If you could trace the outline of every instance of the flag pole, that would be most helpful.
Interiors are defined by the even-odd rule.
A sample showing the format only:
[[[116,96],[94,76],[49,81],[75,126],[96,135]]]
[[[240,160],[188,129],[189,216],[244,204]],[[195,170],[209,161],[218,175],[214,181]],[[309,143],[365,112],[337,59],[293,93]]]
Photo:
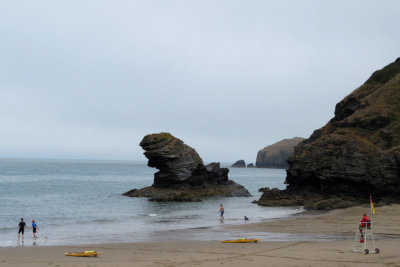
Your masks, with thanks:
[[[374,216],[375,212],[375,210],[372,199],[372,196],[370,196],[370,204],[371,214],[371,218]]]
[[[370,209],[371,219],[373,215],[372,208],[372,203],[371,199],[372,201],[372,197],[370,194]]]

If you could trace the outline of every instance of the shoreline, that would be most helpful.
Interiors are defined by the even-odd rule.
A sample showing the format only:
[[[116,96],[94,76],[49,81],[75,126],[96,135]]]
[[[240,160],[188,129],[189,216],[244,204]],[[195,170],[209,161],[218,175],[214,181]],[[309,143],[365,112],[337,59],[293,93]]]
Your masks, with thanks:
[[[248,234],[253,235],[260,235],[266,238],[272,238],[276,241],[287,241],[292,238],[281,235],[277,236],[270,233],[260,233],[257,231],[240,231],[241,227],[247,224],[264,223],[269,221],[282,220],[287,219],[300,214],[309,213],[299,208],[302,207],[296,207],[299,211],[293,214],[272,218],[262,220],[258,219],[248,222],[241,220],[229,218],[222,222],[216,219],[214,225],[202,226],[196,226],[188,228],[168,229],[170,230],[162,229],[149,232],[137,233],[125,233],[120,236],[116,235],[101,235],[94,239],[82,239],[73,241],[69,240],[62,240],[54,241],[52,237],[40,232],[38,239],[33,239],[29,228],[25,233],[24,245],[16,240],[11,241],[5,246],[0,246],[0,248],[35,247],[70,246],[96,245],[109,244],[122,244],[131,243],[168,242],[172,240],[181,242],[192,241],[218,241],[231,238],[232,234],[238,238],[240,238],[244,235]],[[238,226],[236,230],[230,228]],[[231,229],[229,232],[224,229]],[[308,241],[313,238],[307,238]]]
[[[226,225],[220,230],[228,234],[257,232],[261,233],[292,234],[304,237],[316,235],[332,235],[335,239],[273,241],[263,238],[259,243],[243,244],[227,244],[216,241],[184,241],[170,240],[154,242],[136,242],[122,243],[61,246],[14,247],[0,248],[0,266],[7,266],[84,266],[139,266],[220,266],[225,263],[234,266],[340,266],[400,266],[400,257],[397,250],[400,245],[400,235],[398,231],[400,204],[396,204],[388,206],[377,207],[373,220],[376,245],[382,251],[378,254],[370,254],[366,255],[352,251],[354,233],[363,212],[368,213],[368,207],[354,207],[315,214],[303,213],[284,219],[238,225]],[[63,253],[74,251],[88,250],[96,250],[104,253],[96,258],[66,257]]]

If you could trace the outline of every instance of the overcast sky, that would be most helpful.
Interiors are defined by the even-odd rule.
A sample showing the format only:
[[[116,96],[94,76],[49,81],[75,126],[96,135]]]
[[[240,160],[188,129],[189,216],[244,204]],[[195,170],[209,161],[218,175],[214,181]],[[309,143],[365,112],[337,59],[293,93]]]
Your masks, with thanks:
[[[0,0],[0,157],[103,159],[145,160],[139,143],[145,134],[168,131],[197,150],[204,161],[232,162],[244,158],[247,163],[255,162],[257,151],[282,139],[298,136],[308,138],[314,130],[323,126],[333,116],[335,104],[363,83],[374,71],[383,67],[400,56],[400,1],[320,1],[232,1],[161,1],[98,1],[60,1]]]

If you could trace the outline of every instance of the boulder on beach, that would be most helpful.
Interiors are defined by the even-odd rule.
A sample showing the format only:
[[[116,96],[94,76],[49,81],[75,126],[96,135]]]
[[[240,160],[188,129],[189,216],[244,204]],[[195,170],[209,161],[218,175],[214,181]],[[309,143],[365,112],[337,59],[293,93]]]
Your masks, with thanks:
[[[235,162],[231,167],[240,168],[245,168],[246,166],[246,164],[244,160],[239,160]]]
[[[267,189],[257,203],[268,206],[280,206],[303,205],[309,209],[319,209],[328,210],[362,204],[368,204],[370,195],[378,205],[400,202],[400,57],[396,61],[377,71],[361,86],[337,104],[335,110],[335,116],[323,127],[314,131],[310,138],[297,145],[293,154],[288,160],[289,166],[286,179],[287,188],[283,190]]]
[[[123,194],[124,195],[134,197],[147,197],[152,201],[199,201],[201,197],[210,196],[231,196],[246,197],[251,195],[244,187],[228,179],[229,168],[221,168],[219,163],[211,163],[205,166],[202,160],[196,151],[181,140],[168,133],[153,134],[146,135],[139,145],[145,150],[144,154],[148,159],[148,166],[160,169],[154,176],[154,182],[152,186],[140,189],[133,189]]]
[[[260,168],[280,168],[284,169],[288,167],[287,159],[294,153],[294,147],[299,143],[305,139],[300,137],[299,137],[295,137],[290,139],[285,139],[273,144],[266,147],[258,151],[256,161],[256,166]]]

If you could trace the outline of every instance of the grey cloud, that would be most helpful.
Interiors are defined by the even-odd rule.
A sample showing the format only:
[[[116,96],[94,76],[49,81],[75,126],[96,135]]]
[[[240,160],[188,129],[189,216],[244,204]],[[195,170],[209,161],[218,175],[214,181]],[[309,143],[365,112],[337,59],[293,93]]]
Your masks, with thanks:
[[[254,162],[257,150],[281,139],[296,136],[308,137],[314,129],[321,127],[332,117],[335,104],[366,80],[373,71],[386,65],[398,57],[400,36],[394,26],[399,24],[399,1],[386,1],[382,4],[375,1],[11,1],[1,0],[0,5],[0,120],[0,156],[121,159],[144,159],[138,143],[146,133],[169,131],[197,149],[206,161],[232,161],[241,158]]]

